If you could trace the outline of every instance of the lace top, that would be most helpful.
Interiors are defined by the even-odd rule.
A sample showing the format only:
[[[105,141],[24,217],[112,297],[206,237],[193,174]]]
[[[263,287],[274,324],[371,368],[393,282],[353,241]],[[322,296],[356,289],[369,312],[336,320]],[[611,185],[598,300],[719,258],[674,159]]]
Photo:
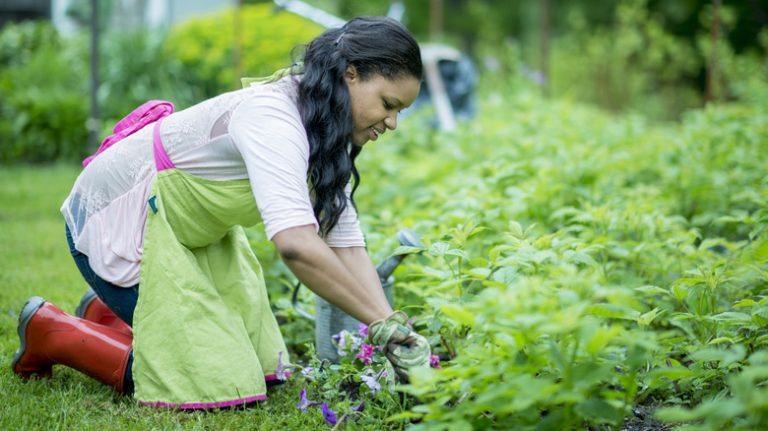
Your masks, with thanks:
[[[176,167],[193,175],[212,180],[249,179],[254,196],[269,239],[282,230],[312,224],[319,227],[313,212],[307,181],[309,145],[297,105],[298,80],[294,77],[288,77],[272,84],[254,86],[223,94],[166,117],[163,121],[160,133],[166,151]],[[138,283],[143,241],[143,231],[148,209],[147,201],[156,172],[152,150],[152,127],[149,126],[116,143],[92,160],[77,179],[70,194],[63,204],[61,211],[72,234],[76,249],[88,256],[91,267],[102,278],[118,286],[132,286]],[[355,209],[349,204],[339,221],[324,240],[331,247],[365,246]]]

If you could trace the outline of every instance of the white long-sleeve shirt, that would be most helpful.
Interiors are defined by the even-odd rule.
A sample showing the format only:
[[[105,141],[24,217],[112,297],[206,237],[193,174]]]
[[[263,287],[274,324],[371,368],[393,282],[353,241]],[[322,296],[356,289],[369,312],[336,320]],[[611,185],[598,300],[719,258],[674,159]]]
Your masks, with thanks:
[[[305,225],[319,225],[313,213],[307,180],[309,144],[300,116],[297,104],[298,79],[287,77],[275,83],[250,87],[218,96],[166,117],[161,126],[160,134],[167,153],[176,167],[198,177],[213,180],[249,179],[256,203],[269,239],[282,230]],[[152,149],[152,124],[113,145],[93,159],[80,175],[61,209],[73,237],[75,248],[86,255],[94,272],[105,280],[119,286],[133,286],[139,282],[139,271],[143,248],[143,234],[148,208],[147,202],[156,173]],[[350,204],[324,241],[331,247],[365,246],[355,209]]]

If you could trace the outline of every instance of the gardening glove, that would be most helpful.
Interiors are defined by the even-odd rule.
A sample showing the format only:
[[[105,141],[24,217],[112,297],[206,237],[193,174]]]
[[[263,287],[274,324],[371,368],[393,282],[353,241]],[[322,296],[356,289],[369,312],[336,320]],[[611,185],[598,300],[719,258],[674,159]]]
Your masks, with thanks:
[[[372,344],[382,346],[384,353],[392,364],[397,375],[401,381],[408,382],[408,372],[410,368],[422,366],[428,367],[431,353],[429,344],[424,337],[414,332],[406,326],[407,316],[402,311],[396,311],[389,317],[374,322],[369,325],[369,338]]]

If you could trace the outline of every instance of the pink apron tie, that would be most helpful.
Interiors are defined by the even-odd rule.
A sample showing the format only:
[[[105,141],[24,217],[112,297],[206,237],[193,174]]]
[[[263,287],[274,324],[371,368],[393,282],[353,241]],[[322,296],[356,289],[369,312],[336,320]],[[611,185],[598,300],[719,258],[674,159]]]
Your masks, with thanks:
[[[157,172],[168,169],[174,169],[175,165],[171,161],[163,145],[160,135],[160,126],[162,122],[162,118],[155,123],[153,133],[153,150],[156,167]]]
[[[96,153],[83,160],[83,167],[87,166],[95,157],[117,142],[135,133],[149,124],[155,122],[154,140],[155,158],[158,170],[172,168],[174,167],[167,155],[160,140],[158,126],[161,119],[169,115],[174,111],[174,107],[171,102],[159,100],[151,100],[137,108],[117,123],[113,129],[113,134],[106,138],[101,144]]]

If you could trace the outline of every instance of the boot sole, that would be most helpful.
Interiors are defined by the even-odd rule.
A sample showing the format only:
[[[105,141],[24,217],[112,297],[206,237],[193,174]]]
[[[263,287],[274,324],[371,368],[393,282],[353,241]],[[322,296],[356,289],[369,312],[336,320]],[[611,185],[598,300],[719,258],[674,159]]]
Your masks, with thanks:
[[[87,309],[93,300],[97,298],[96,292],[90,287],[83,295],[78,306],[75,311],[75,316],[83,319]]]
[[[21,375],[26,378],[32,373],[16,372],[16,366],[25,352],[26,348],[26,330],[29,322],[36,312],[43,306],[46,301],[42,298],[38,296],[33,296],[27,300],[20,313],[17,331],[20,339],[20,346],[14,354],[11,365],[13,372]],[[41,374],[49,374],[45,372]]]

